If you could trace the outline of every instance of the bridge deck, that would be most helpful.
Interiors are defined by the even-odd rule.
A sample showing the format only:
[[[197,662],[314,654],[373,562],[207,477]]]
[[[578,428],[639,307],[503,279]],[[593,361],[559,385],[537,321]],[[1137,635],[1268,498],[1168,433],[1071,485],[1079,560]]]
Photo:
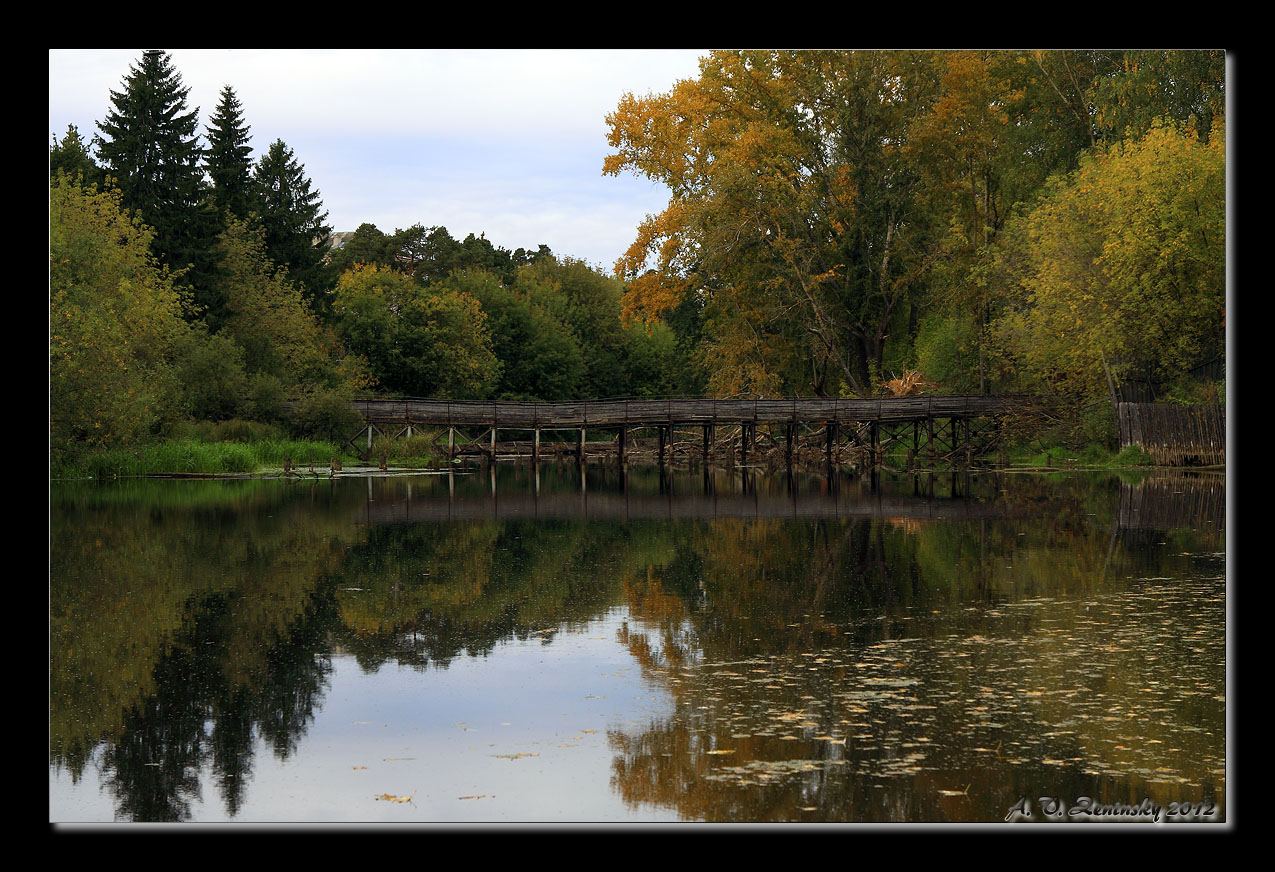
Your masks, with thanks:
[[[355,406],[369,423],[452,426],[475,425],[504,428],[540,429],[594,427],[629,427],[702,424],[752,424],[810,422],[855,423],[917,421],[938,418],[971,418],[1005,413],[1015,406],[1018,398],[986,396],[922,396],[872,399],[666,399],[654,400],[630,399],[559,403],[453,401],[409,398],[403,399],[362,398],[355,401]]]

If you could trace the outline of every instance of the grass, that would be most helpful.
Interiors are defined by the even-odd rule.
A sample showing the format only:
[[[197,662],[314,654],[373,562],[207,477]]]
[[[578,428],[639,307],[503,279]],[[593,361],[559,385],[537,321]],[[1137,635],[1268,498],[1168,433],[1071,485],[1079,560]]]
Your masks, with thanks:
[[[291,459],[295,466],[321,465],[326,468],[334,456],[342,456],[344,464],[350,460],[335,444],[321,441],[289,439],[267,429],[259,434],[265,437],[254,441],[207,441],[189,436],[178,436],[143,445],[96,452],[51,470],[53,478],[92,478],[96,479],[167,474],[249,474],[283,466],[285,459]]]
[[[1137,445],[1129,446],[1116,453],[1097,443],[1091,443],[1078,449],[1064,446],[1055,446],[1043,449],[1020,449],[1010,454],[1010,465],[1016,467],[1039,468],[1065,468],[1109,469],[1147,467],[1155,465],[1151,457]]]

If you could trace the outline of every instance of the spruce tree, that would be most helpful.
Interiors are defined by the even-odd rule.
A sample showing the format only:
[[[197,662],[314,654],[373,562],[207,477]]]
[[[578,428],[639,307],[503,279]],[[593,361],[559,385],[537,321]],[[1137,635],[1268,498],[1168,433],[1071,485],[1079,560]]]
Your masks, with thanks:
[[[201,163],[202,151],[197,132],[198,108],[187,110],[188,91],[166,52],[146,51],[138,65],[131,65],[122,90],[109,95],[114,108],[97,125],[100,132],[95,138],[99,158],[122,195],[122,205],[155,231],[152,247],[157,258],[176,273],[178,284],[194,292],[195,302],[216,322],[222,307],[211,290],[217,266],[217,219],[206,196]]]
[[[206,170],[212,182],[214,201],[220,209],[227,210],[235,217],[247,221],[254,207],[252,177],[252,168],[249,126],[244,123],[241,104],[232,88],[228,85],[221,90],[221,99],[207,129],[208,148],[205,159]]]
[[[60,143],[53,135],[49,157],[51,181],[61,172],[70,180],[79,180],[84,187],[100,186],[103,181],[102,171],[92,157],[76,126],[72,123]]]
[[[318,191],[314,190],[292,151],[282,140],[276,140],[258,162],[254,170],[254,181],[261,210],[260,219],[265,231],[267,254],[275,264],[286,268],[293,279],[303,288],[310,303],[317,312],[324,312],[327,295],[333,284],[322,261],[328,251],[331,227],[324,223],[327,218]]]

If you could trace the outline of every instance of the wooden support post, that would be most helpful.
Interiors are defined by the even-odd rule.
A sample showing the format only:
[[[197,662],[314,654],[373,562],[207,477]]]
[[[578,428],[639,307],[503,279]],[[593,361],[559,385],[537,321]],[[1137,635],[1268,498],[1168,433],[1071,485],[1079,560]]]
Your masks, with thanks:
[[[577,450],[577,458],[579,462],[583,463],[584,459],[584,447],[586,439],[586,432],[585,428],[581,428],[578,435]]]
[[[625,455],[627,432],[627,426],[621,426],[619,430],[618,443],[618,460],[621,465],[623,465],[625,461]]]
[[[494,422],[489,435],[489,455],[491,460],[496,461],[497,428]]]
[[[791,468],[793,464],[795,434],[796,426],[794,422],[785,423],[785,456],[786,466]]]
[[[745,422],[740,424],[740,458],[739,462],[741,466],[747,464],[748,442],[748,426]]]
[[[665,459],[665,452],[666,436],[664,427],[661,425],[657,425],[658,439],[659,443],[657,463],[662,467]]]
[[[874,467],[880,464],[881,459],[878,445],[879,437],[878,431],[879,427],[878,422],[874,421],[869,424],[870,438],[870,452],[871,462]]]
[[[455,451],[455,431],[454,427],[448,427],[448,443],[447,456],[450,462],[454,457]]]
[[[702,456],[706,465],[710,456],[710,438],[711,424],[705,424],[702,429]]]
[[[539,457],[540,429],[536,428],[533,431],[533,436],[532,457],[533,463],[538,463]]]

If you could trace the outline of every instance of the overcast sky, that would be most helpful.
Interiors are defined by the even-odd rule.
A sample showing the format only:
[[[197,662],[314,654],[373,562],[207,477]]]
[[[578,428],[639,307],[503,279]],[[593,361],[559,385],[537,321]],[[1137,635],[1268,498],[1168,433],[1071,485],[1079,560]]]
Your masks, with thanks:
[[[633,238],[643,216],[663,210],[668,190],[632,176],[602,177],[601,168],[608,149],[605,119],[624,93],[665,93],[677,80],[697,77],[699,50],[168,50],[189,92],[188,107],[199,107],[202,137],[225,84],[234,88],[251,133],[254,160],[279,138],[293,150],[320,195],[334,231],[351,231],[368,221],[387,233],[416,224],[445,227],[458,239],[475,232],[510,250],[547,244],[557,254],[575,257],[608,271]],[[49,132],[61,139],[70,123],[89,141],[110,108],[109,91],[118,90],[144,49],[49,51]]]

